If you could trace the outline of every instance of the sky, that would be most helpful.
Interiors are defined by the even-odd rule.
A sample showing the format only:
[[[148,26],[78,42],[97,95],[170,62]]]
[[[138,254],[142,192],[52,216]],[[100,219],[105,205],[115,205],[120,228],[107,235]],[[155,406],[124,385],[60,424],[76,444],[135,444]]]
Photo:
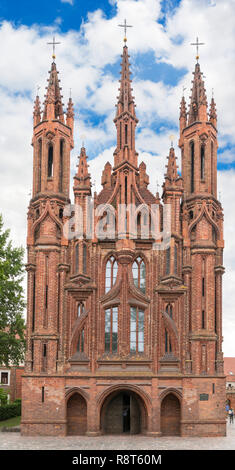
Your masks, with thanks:
[[[136,136],[136,147],[139,154],[139,162],[145,161],[150,179],[150,189],[155,193],[158,185],[162,186],[170,140],[169,135],[174,135],[174,143],[180,171],[180,151],[178,147],[179,125],[179,107],[183,89],[187,103],[189,103],[195,60],[195,48],[191,44],[197,38],[206,45],[200,47],[200,65],[205,77],[205,84],[209,104],[213,92],[217,107],[219,139],[218,160],[218,193],[224,209],[224,236],[225,240],[224,263],[226,271],[223,277],[223,350],[225,356],[235,356],[234,334],[235,330],[234,292],[235,278],[235,222],[234,199],[235,177],[235,121],[234,117],[235,97],[235,0],[55,0],[35,2],[30,1],[0,0],[0,208],[6,228],[10,228],[14,245],[25,247],[26,237],[27,211],[32,187],[32,127],[33,105],[37,91],[43,104],[51,60],[52,48],[47,44],[54,36],[60,44],[56,47],[56,62],[60,75],[64,104],[66,108],[70,92],[75,106],[75,147],[71,155],[71,182],[76,170],[77,158],[83,141],[87,150],[93,186],[98,192],[101,188],[101,174],[107,159],[112,163],[116,136],[114,120],[123,40],[123,29],[117,26],[125,20],[133,26],[127,33],[137,117],[139,121]]]

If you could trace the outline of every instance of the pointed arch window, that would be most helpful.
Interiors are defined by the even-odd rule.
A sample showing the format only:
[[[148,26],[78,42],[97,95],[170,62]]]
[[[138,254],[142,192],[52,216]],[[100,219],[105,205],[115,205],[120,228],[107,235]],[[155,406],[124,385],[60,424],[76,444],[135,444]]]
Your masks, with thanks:
[[[145,264],[142,258],[140,257],[139,257],[133,262],[132,269],[132,273],[133,277],[134,285],[144,293],[146,292],[146,269]]]
[[[51,143],[48,148],[48,178],[54,177],[53,176],[53,146]]]
[[[111,256],[108,260],[106,264],[105,279],[105,292],[108,292],[114,285],[116,281],[118,269],[118,264],[114,256]]]
[[[38,192],[42,191],[41,190],[41,172],[42,156],[42,141],[41,137],[38,141]]]

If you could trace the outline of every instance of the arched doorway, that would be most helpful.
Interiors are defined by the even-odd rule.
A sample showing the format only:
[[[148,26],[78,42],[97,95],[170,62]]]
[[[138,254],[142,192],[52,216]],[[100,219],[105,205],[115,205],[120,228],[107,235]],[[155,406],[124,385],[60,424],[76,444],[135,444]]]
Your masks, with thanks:
[[[144,404],[141,398],[134,392],[127,390],[120,391],[115,391],[108,396],[104,402],[101,411],[101,429],[104,434],[137,434],[142,432],[146,427],[146,413]]]
[[[69,399],[67,403],[67,435],[84,435],[87,430],[87,406],[86,401],[79,393],[74,393]]]
[[[161,431],[162,435],[180,435],[180,422],[181,416],[180,402],[178,398],[172,393],[168,393],[162,401],[161,406]]]

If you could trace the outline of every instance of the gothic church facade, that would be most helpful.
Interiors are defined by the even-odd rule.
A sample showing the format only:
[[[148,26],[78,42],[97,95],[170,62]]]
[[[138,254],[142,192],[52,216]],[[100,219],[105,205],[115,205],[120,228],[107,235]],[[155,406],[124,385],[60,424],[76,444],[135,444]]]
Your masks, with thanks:
[[[70,202],[70,153],[73,148],[74,118],[73,102],[70,97],[66,113],[63,109],[60,82],[55,61],[51,65],[43,112],[37,95],[35,102],[33,118],[33,193],[29,204],[27,246],[28,253],[27,350],[22,389],[23,398],[21,432],[25,435],[94,435],[114,433],[141,433],[152,436],[167,435],[196,436],[225,435],[225,379],[223,371],[222,330],[223,212],[217,197],[217,118],[214,97],[209,110],[203,78],[198,60],[193,73],[192,92],[187,113],[185,98],[181,100],[179,122],[179,146],[181,153],[182,168],[179,174],[174,147],[169,149],[162,195],[151,193],[148,188],[149,180],[145,163],[139,163],[135,143],[135,133],[138,122],[131,85],[128,49],[125,43],[123,48],[120,85],[114,122],[117,130],[117,142],[113,163],[107,162],[102,173],[102,192],[93,194],[85,147],[81,149],[73,185],[74,203],[82,208],[79,218],[79,224],[85,227],[92,223],[86,200],[93,198],[94,208],[105,208],[101,214],[96,210],[92,224],[103,226],[102,237],[95,230],[89,238],[83,230],[82,236],[76,237],[76,217],[66,209]],[[155,249],[159,236],[142,236],[152,216],[152,206],[158,209],[159,234],[164,230],[164,207],[170,207],[170,237],[164,249]],[[124,218],[124,229],[118,207],[120,206],[135,206],[136,222],[134,233],[128,211]],[[113,236],[106,237],[105,233],[110,217],[114,222]],[[72,235],[68,237],[63,227],[70,225]],[[121,236],[117,236],[117,229],[122,226]]]

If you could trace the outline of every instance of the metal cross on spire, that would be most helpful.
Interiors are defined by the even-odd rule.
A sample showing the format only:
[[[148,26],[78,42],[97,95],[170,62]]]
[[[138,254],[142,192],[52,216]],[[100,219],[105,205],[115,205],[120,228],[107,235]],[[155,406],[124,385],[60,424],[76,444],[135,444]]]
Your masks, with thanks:
[[[124,38],[124,42],[128,41],[127,40],[127,36],[126,38],[127,34],[127,28],[130,27],[134,27],[131,25],[127,25],[126,19],[124,19],[124,24],[122,24],[124,25],[120,24],[117,26],[125,28],[124,29],[124,36],[125,34]]]
[[[198,36],[197,38],[196,36],[196,41],[195,43],[191,43],[191,45],[195,45],[196,47],[196,59],[198,62],[199,56],[199,47],[200,45],[204,45],[206,43],[199,42]]]
[[[46,44],[51,45],[53,45],[53,51],[52,58],[54,59],[56,58],[55,53],[55,45],[60,44],[61,44],[60,42],[56,42],[55,39],[55,37],[53,37],[53,42],[49,42]]]

